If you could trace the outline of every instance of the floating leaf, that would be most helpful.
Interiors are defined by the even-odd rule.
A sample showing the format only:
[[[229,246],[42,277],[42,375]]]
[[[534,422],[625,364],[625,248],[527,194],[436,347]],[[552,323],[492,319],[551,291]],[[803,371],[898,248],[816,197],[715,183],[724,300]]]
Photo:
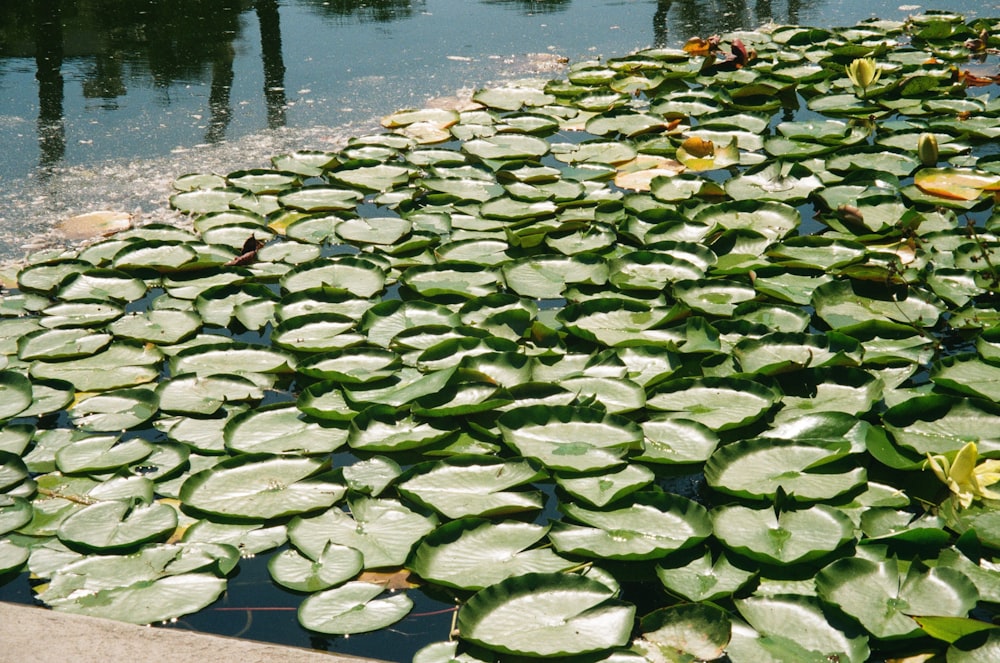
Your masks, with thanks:
[[[557,550],[564,553],[604,559],[627,560],[655,559],[698,543],[711,534],[711,525],[705,508],[680,496],[637,493],[630,506],[618,509],[599,511],[587,510],[569,503],[563,507],[569,517],[585,525],[581,526],[560,521],[554,524],[549,536]]]
[[[409,566],[424,579],[448,586],[464,589],[478,590],[495,584],[507,578],[528,573],[553,573],[572,567],[573,563],[560,557],[547,548],[530,548],[546,535],[547,528],[529,523],[510,521],[493,522],[480,518],[465,518],[453,521],[435,530],[422,540],[410,560]]]
[[[414,605],[404,592],[381,599],[375,598],[386,590],[382,585],[368,582],[351,582],[337,588],[311,595],[300,605],[298,613],[299,622],[309,630],[331,634],[347,634],[373,631],[389,626],[406,616]]]
[[[431,508],[451,518],[460,518],[468,516],[494,516],[542,508],[542,495],[536,491],[513,491],[508,489],[542,478],[544,475],[525,461],[498,462],[488,457],[457,457],[444,461],[419,465],[405,475],[397,486],[401,494]]]
[[[910,565],[908,571],[901,570],[896,559],[876,560],[854,557],[838,560],[822,570],[816,577],[817,591],[822,598],[838,605],[847,613],[859,620],[871,634],[882,639],[910,638],[922,635],[919,625],[909,617],[926,615],[941,616],[965,616],[976,603],[979,595],[974,586],[962,573],[946,568],[927,569],[917,562]]]
[[[355,549],[336,545],[329,545],[316,560],[304,557],[294,550],[286,550],[272,557],[268,563],[268,569],[272,578],[279,584],[295,591],[308,592],[317,592],[340,584],[356,576],[363,569],[363,558],[361,553]]]
[[[730,620],[725,611],[720,608],[705,604],[683,604],[657,610],[643,617],[640,624],[642,635],[634,646],[640,651],[646,650],[647,659],[655,656],[670,660],[682,656],[693,656],[700,660],[714,660],[721,657],[730,638]]]
[[[516,408],[502,414],[497,421],[506,442],[524,456],[537,459],[548,467],[575,471],[588,471],[620,465],[623,457],[628,451],[641,445],[642,433],[638,426],[620,415],[608,414],[592,408],[559,406],[553,407],[537,405]]]
[[[847,466],[839,472],[832,472],[829,464],[843,457],[845,451],[836,444],[824,445],[811,445],[789,440],[778,440],[755,438],[737,442],[719,449],[709,460],[705,468],[706,481],[713,487],[726,493],[752,499],[773,498],[780,488],[794,500],[808,502],[830,499],[856,488],[866,480],[865,469],[855,466]]]
[[[181,489],[181,499],[191,507],[207,513],[253,520],[265,520],[328,508],[344,495],[345,487],[319,474],[327,467],[321,459],[246,455],[222,462],[213,468],[196,473],[186,480]]]
[[[160,503],[145,505],[135,505],[122,501],[115,500],[92,504],[66,518],[59,527],[58,537],[70,546],[96,552],[129,549],[153,540],[165,540],[177,526],[177,513],[174,508]]]
[[[359,550],[363,556],[365,569],[397,566],[403,564],[414,545],[436,526],[435,520],[420,515],[394,500],[361,497],[350,501],[350,514],[336,508],[330,509],[316,516],[295,518],[289,525],[289,538],[297,548],[312,559],[318,559],[329,542]]]
[[[834,615],[813,597],[793,596],[753,597],[736,601],[737,608],[751,628],[740,627],[734,622],[732,636],[727,652],[734,663],[777,663],[781,661],[839,660],[843,663],[861,663],[867,660],[870,653],[866,636],[858,632],[857,628]]]
[[[805,509],[776,513],[772,508],[752,509],[740,506],[726,506],[713,510],[712,517],[716,535],[727,548],[737,553],[765,563],[784,566],[811,561],[827,555],[854,538],[854,525],[840,510],[820,504]]]
[[[458,627],[464,639],[499,652],[535,656],[566,656],[598,651],[626,644],[632,628],[635,607],[613,600],[614,592],[595,580],[572,574],[536,574],[530,573],[502,581],[478,592],[459,610]]]

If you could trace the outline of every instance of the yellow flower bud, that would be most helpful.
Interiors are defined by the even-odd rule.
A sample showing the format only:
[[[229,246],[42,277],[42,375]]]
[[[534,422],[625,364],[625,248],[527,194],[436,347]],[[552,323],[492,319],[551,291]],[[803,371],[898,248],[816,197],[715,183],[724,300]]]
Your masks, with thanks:
[[[873,58],[857,58],[846,66],[846,74],[854,86],[863,92],[868,88],[879,80],[881,74],[881,70]]]
[[[922,165],[932,167],[938,163],[939,154],[938,145],[935,136],[929,133],[921,133],[918,140],[918,145],[917,149],[919,158]]]

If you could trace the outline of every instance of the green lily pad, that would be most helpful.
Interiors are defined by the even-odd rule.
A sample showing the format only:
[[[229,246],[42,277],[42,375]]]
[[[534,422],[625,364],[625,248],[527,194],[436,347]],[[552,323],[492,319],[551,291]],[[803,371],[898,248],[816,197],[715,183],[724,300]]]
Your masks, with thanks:
[[[605,471],[598,475],[588,476],[557,474],[555,478],[557,485],[574,497],[594,506],[603,507],[649,485],[655,478],[655,473],[643,465],[636,463],[631,463],[616,471]]]
[[[634,616],[634,606],[614,600],[614,592],[597,581],[574,574],[529,573],[504,580],[481,590],[460,608],[457,623],[463,639],[502,653],[535,656],[566,656],[597,651],[623,645],[629,640]]]
[[[840,444],[812,445],[789,440],[755,438],[736,442],[721,448],[711,457],[705,467],[705,478],[709,485],[728,494],[753,499],[773,499],[780,487],[794,501],[810,502],[830,499],[861,486],[867,479],[865,469],[852,465],[844,466],[840,472],[833,472],[830,464],[843,458],[846,450]]]
[[[624,463],[623,457],[628,451],[641,445],[642,433],[638,426],[620,415],[608,414],[594,408],[534,405],[515,408],[504,413],[497,420],[505,442],[524,456],[537,459],[549,468],[581,472],[612,467]]]
[[[841,328],[876,320],[887,320],[930,328],[935,324],[945,307],[939,299],[927,290],[903,287],[869,287],[869,284],[856,281],[843,280],[830,282],[820,286],[813,291],[812,300],[818,315],[833,328]]]
[[[408,566],[422,578],[444,585],[461,589],[479,590],[511,577],[531,573],[554,573],[573,567],[573,562],[560,557],[550,549],[534,547],[547,533],[548,528],[539,525],[514,521],[493,522],[482,518],[464,518],[447,523],[432,532],[416,548]]]
[[[507,286],[521,296],[535,298],[559,298],[568,284],[587,284],[602,285],[607,281],[609,274],[608,265],[603,259],[591,254],[581,254],[574,256],[539,256],[513,260],[503,265],[502,271]]]
[[[159,579],[141,580],[137,582],[99,590],[95,593],[88,593],[84,596],[68,596],[49,600],[48,604],[55,610],[139,624],[148,624],[166,621],[201,610],[214,602],[226,590],[226,580],[210,574],[193,573],[163,577]]]
[[[25,376],[15,371],[4,370],[0,372],[0,421],[13,417],[28,408],[33,400],[32,382]]]
[[[137,427],[151,419],[158,410],[158,399],[154,391],[144,389],[123,389],[110,391],[80,399],[69,409],[68,413],[74,425],[83,430],[94,431],[122,431]]]
[[[869,656],[868,638],[853,625],[835,615],[813,597],[789,595],[770,597],[752,597],[736,601],[737,608],[748,623],[748,627],[734,622],[730,641],[727,652],[734,663],[778,663],[782,661],[806,661],[839,660],[843,663],[863,663]]]
[[[657,577],[669,591],[692,601],[713,601],[732,595],[748,584],[755,577],[755,572],[734,566],[722,551],[713,561],[713,553],[707,549],[704,554],[683,566],[676,566],[668,562],[658,564],[656,568]]]
[[[468,516],[493,516],[543,508],[542,494],[533,490],[509,490],[545,476],[526,461],[501,461],[487,457],[456,457],[447,460],[417,465],[404,476],[397,485],[397,489],[404,496],[437,511],[450,518],[460,518]]]
[[[299,606],[298,617],[300,624],[309,630],[331,634],[365,633],[387,627],[405,617],[412,610],[413,602],[404,593],[395,594],[383,599],[375,598],[385,592],[385,586],[374,583],[355,581],[330,590],[311,595]]]
[[[804,509],[776,513],[772,508],[752,509],[738,505],[721,507],[712,511],[713,525],[716,535],[727,548],[737,553],[767,564],[788,565],[808,562],[828,555],[854,538],[854,525],[842,511],[826,505],[820,504]]]
[[[297,407],[280,404],[261,407],[235,416],[225,425],[224,436],[227,449],[237,453],[291,455],[314,455],[331,453],[347,442],[348,428],[310,420]]]
[[[581,522],[583,526],[560,521],[553,524],[549,536],[557,550],[564,553],[602,559],[629,560],[656,559],[696,544],[708,537],[712,530],[707,511],[700,505],[677,495],[637,493],[629,506],[617,509],[597,511],[588,510],[570,503],[564,505],[563,510],[571,519]]]
[[[161,503],[146,504],[131,504],[124,501],[114,500],[92,504],[74,513],[63,521],[58,530],[59,539],[70,546],[90,552],[118,551],[131,549],[153,540],[165,540],[177,527],[178,519],[177,512],[174,508]]]
[[[283,207],[306,212],[344,211],[354,209],[358,201],[362,198],[362,194],[353,190],[322,186],[309,186],[279,194],[278,201]]]
[[[250,400],[258,400],[263,398],[263,392],[257,384],[248,378],[237,375],[218,374],[201,376],[193,373],[176,375],[167,381],[160,382],[156,390],[160,409],[165,412],[181,413],[199,415],[213,415],[227,402]]]
[[[316,560],[304,557],[295,550],[286,550],[273,556],[268,563],[268,569],[271,576],[277,583],[294,591],[309,592],[317,592],[340,584],[356,576],[363,569],[363,558],[360,552],[352,548],[330,544]]]
[[[395,500],[360,497],[349,501],[350,513],[337,508],[330,509],[316,516],[295,518],[289,525],[288,534],[296,548],[312,559],[318,559],[328,543],[354,548],[362,553],[366,569],[396,566],[403,564],[415,544],[436,527],[436,520],[418,514]]]
[[[959,572],[948,568],[927,568],[917,562],[910,565],[908,570],[901,569],[896,558],[876,560],[855,557],[838,560],[822,570],[816,577],[817,591],[822,598],[841,607],[844,611],[860,621],[871,634],[884,640],[919,637],[923,633],[911,616],[965,616],[978,600],[978,593],[972,582]]]
[[[884,426],[898,444],[911,449],[920,454],[941,454],[956,451],[972,440],[978,443],[980,453],[1000,450],[1000,444],[991,436],[983,436],[984,431],[991,431],[1000,419],[1000,409],[993,403],[977,399],[968,399],[939,395],[926,395],[906,400],[888,409],[883,415]]]
[[[185,481],[181,489],[181,498],[187,505],[206,513],[250,520],[264,520],[314,511],[328,508],[342,498],[346,488],[321,473],[328,467],[322,460],[302,457],[275,457],[246,455],[223,461],[212,468],[194,474]]]
[[[727,181],[725,187],[726,193],[736,200],[760,200],[793,203],[802,201],[811,193],[823,185],[818,177],[800,165],[788,163],[769,163],[751,169]]]
[[[655,410],[669,412],[674,418],[691,420],[715,430],[726,430],[750,424],[764,415],[778,399],[778,393],[759,383],[737,378],[686,378],[666,381],[656,386],[647,397],[647,407]]]
[[[704,604],[682,604],[657,610],[643,617],[640,624],[642,635],[632,648],[646,654],[646,660],[661,657],[665,660],[681,656],[691,656],[701,660],[714,660],[721,657],[730,638],[731,627],[729,617],[725,611],[718,607]]]
[[[147,457],[153,450],[153,445],[140,438],[122,440],[116,435],[93,435],[83,437],[57,449],[55,453],[55,461],[60,471],[69,474],[77,473],[107,471],[138,462]]]

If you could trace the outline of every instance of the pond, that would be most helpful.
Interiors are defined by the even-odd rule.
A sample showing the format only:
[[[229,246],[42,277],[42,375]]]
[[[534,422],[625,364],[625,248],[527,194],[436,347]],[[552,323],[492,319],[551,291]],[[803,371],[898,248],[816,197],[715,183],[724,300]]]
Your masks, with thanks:
[[[680,0],[335,0],[182,0],[27,0],[0,6],[0,200],[0,262],[23,257],[32,250],[62,240],[52,229],[57,220],[97,209],[133,212],[147,221],[171,217],[165,205],[173,179],[186,172],[260,166],[279,151],[298,148],[329,148],[349,135],[374,129],[379,117],[397,109],[439,103],[493,81],[525,76],[549,77],[561,74],[561,59],[609,58],[652,45],[677,45],[688,38],[774,22],[845,26],[870,17],[900,18],[920,7],[886,0],[745,2]],[[964,0],[942,3],[943,7],[973,17],[997,5]]]
[[[901,19],[916,7],[876,2],[754,3],[572,0],[564,2],[309,2],[302,0],[243,2],[137,2],[36,0],[0,9],[0,119],[0,137],[7,151],[0,168],[3,258],[17,258],[29,247],[59,240],[50,228],[58,218],[98,209],[140,210],[142,219],[172,219],[166,204],[171,181],[184,173],[229,172],[265,164],[272,155],[301,148],[338,150],[347,137],[377,131],[379,118],[401,107],[448,106],[450,98],[500,79],[562,77],[565,62],[616,58],[644,46],[679,46],[689,37],[751,27],[767,22],[846,26],[871,15]],[[270,556],[247,557],[229,582],[223,599],[202,612],[181,618],[176,627],[403,661],[423,643],[445,638],[451,625],[454,603],[422,591],[410,592],[417,605],[405,620],[373,635],[327,638],[299,627],[295,612],[304,595],[276,587],[265,564]],[[753,295],[733,260],[732,275],[718,292],[686,293],[712,319],[728,317],[729,298]],[[216,334],[228,325],[232,311],[222,315],[220,302],[198,300],[205,327]],[[44,424],[67,428],[77,419],[110,414],[72,406]],[[128,313],[154,313],[153,299],[169,300],[159,285],[129,304]],[[23,577],[0,588],[0,599],[32,602],[29,587]],[[523,276],[518,294],[527,299],[550,298],[557,307],[566,302]],[[297,397],[293,386],[280,385],[257,404],[278,406]],[[973,16],[996,14],[980,4],[953,2],[946,7]],[[769,366],[771,348],[748,348],[742,361]],[[250,300],[274,300],[276,274],[266,287],[249,286]],[[383,302],[373,324],[397,325],[391,302]],[[385,244],[374,229],[350,228],[362,244]],[[786,247],[796,260],[823,260],[805,246]],[[693,493],[692,477],[681,475],[671,490],[685,496]],[[372,262],[359,271],[361,281],[386,270]],[[836,305],[851,306],[854,295],[830,290]],[[774,222],[781,233],[795,225],[785,210]],[[686,247],[689,266],[705,256],[697,247]],[[743,380],[731,394],[755,394],[754,386]],[[12,366],[32,353],[21,349],[9,354]],[[639,304],[622,304],[614,313],[637,313]],[[812,354],[811,340],[787,347]],[[354,457],[337,453],[333,465],[344,466]],[[420,158],[452,159],[428,149]],[[269,335],[269,331],[247,332],[246,341]],[[902,343],[923,343],[924,337],[906,335]],[[783,323],[797,325],[801,317],[790,313]],[[855,245],[844,241],[836,250],[856,251]],[[704,369],[721,373],[732,367],[722,364]],[[549,508],[538,514],[539,523],[554,515]],[[542,310],[537,319],[548,323],[556,319]],[[779,303],[767,315],[789,311]],[[433,292],[434,275],[422,286]],[[826,323],[848,316],[833,312]],[[734,232],[732,242],[750,241]],[[924,310],[905,308],[919,318]],[[809,401],[797,391],[794,400]]]

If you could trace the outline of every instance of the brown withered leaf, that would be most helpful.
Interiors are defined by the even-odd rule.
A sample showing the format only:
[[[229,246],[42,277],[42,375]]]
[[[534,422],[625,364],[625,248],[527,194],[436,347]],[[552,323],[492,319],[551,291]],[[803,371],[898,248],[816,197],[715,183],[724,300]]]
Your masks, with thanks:
[[[395,590],[408,589],[418,587],[419,583],[415,582],[415,577],[406,569],[401,568],[396,570],[374,571],[364,571],[358,576],[357,581],[366,582],[383,585],[386,589]]]
[[[693,56],[705,56],[709,55],[718,49],[719,41],[719,36],[714,36],[709,38],[694,37],[689,39],[683,47],[683,50]]]

